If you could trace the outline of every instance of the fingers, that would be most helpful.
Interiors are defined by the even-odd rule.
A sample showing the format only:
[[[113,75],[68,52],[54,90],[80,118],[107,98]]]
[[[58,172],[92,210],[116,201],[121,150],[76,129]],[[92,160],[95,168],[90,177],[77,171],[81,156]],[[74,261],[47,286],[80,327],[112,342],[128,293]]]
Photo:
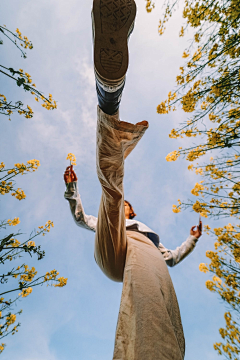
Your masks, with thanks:
[[[64,179],[65,183],[69,183],[75,181],[77,181],[77,177],[76,174],[73,169],[73,165],[67,167],[64,173]]]
[[[73,175],[72,173],[73,178],[72,181],[77,181],[77,177],[75,172],[73,170]]]
[[[70,178],[68,173],[64,173],[64,179],[65,183],[67,183],[71,182],[71,179],[68,178]]]
[[[63,175],[65,183],[67,183],[71,182],[70,172],[69,169],[70,171],[70,166],[68,166],[65,171],[64,173],[64,177]]]
[[[200,238],[200,237],[202,234],[202,222],[200,221],[199,225],[195,226],[195,225],[191,227],[190,234],[191,235],[195,236],[196,238]]]

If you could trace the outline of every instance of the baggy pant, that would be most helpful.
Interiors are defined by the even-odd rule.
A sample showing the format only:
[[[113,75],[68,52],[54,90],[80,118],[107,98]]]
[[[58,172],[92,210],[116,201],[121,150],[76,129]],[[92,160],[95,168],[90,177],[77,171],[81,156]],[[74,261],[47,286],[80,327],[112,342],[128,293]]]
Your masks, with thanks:
[[[95,240],[95,260],[105,275],[115,281],[123,281],[123,286],[121,302],[117,325],[113,360],[184,360],[185,345],[180,313],[176,296],[166,263],[161,253],[151,241],[141,233],[126,230],[125,220],[123,178],[124,174],[124,161],[137,144],[148,127],[148,121],[143,121],[135,125],[119,120],[119,114],[107,115],[98,106],[97,141],[97,149],[96,153],[97,173],[102,189]]]
[[[124,173],[124,161],[139,141],[148,127],[148,121],[143,121],[135,125],[123,121],[119,121],[119,112],[115,115],[110,116],[106,114],[98,107],[97,140],[96,162],[97,170],[97,174],[102,187],[102,195],[100,203],[95,241],[95,259],[97,263],[106,276],[115,281],[123,282],[123,276],[127,250],[127,240],[125,220],[124,199],[123,181]]]

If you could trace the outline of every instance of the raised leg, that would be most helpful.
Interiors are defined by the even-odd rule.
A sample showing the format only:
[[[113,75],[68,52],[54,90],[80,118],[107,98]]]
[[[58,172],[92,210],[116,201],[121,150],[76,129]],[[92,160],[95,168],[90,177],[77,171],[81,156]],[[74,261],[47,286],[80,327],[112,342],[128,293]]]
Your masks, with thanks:
[[[106,276],[115,281],[122,281],[123,278],[127,247],[127,242],[124,207],[124,191],[123,187],[124,167],[124,160],[134,148],[148,127],[148,122],[144,121],[135,125],[123,121],[119,121],[119,114],[112,116],[105,114],[98,106],[97,143],[97,147],[96,156],[97,174],[102,187],[102,195],[98,215],[97,231],[95,237],[95,260]]]
[[[102,271],[111,279],[117,281],[122,281],[123,277],[127,247],[127,241],[125,221],[123,180],[124,174],[124,160],[136,145],[149,125],[146,121],[135,125],[119,121],[119,107],[129,61],[128,52],[128,39],[133,29],[136,12],[136,5],[134,0],[93,0],[92,18],[94,53],[94,68],[99,106],[98,111],[97,140],[97,174],[102,187],[102,195],[99,209],[96,235],[95,240],[95,259]]]

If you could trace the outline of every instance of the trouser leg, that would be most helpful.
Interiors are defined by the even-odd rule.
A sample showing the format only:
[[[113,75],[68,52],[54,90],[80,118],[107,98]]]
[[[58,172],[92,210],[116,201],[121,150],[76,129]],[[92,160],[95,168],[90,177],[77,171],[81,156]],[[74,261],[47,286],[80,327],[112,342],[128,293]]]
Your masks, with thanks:
[[[126,257],[127,245],[124,205],[124,191],[123,187],[124,167],[124,160],[134,148],[148,127],[147,120],[135,125],[125,122],[119,120],[119,114],[112,116],[105,114],[98,106],[97,142],[96,161],[97,169],[97,173],[102,189],[102,193],[98,215],[98,219],[95,240],[95,260],[104,273],[110,278],[115,281],[122,281]]]
[[[105,88],[96,80],[96,88],[98,100],[98,104],[102,111],[107,114],[111,115],[115,114],[118,110],[120,105],[121,98],[125,83],[125,79],[122,83],[120,87],[111,89],[111,86],[105,87]]]

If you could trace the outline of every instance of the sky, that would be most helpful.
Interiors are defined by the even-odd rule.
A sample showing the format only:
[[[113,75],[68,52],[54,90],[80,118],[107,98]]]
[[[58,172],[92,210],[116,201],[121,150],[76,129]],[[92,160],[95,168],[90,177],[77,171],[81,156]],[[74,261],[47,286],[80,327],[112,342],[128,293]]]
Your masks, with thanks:
[[[18,100],[33,107],[34,117],[28,120],[16,114],[12,115],[11,122],[1,114],[1,159],[8,167],[37,158],[41,164],[37,172],[16,178],[17,186],[23,188],[27,196],[25,200],[19,201],[10,196],[1,196],[1,219],[20,218],[21,222],[14,230],[23,232],[22,239],[50,219],[54,222],[54,227],[47,236],[38,238],[37,242],[46,252],[45,258],[38,262],[36,258],[26,256],[17,262],[35,266],[39,275],[56,268],[62,276],[68,278],[67,286],[60,288],[43,286],[35,287],[31,295],[19,301],[13,311],[24,309],[18,320],[22,323],[18,333],[3,340],[8,344],[1,356],[2,360],[14,359],[23,360],[112,360],[116,325],[121,296],[122,284],[114,282],[105,277],[94,261],[94,233],[78,227],[72,219],[68,203],[64,198],[65,185],[63,179],[63,173],[68,163],[66,159],[68,153],[75,153],[77,160],[76,170],[79,189],[86,214],[97,216],[101,191],[96,172],[96,123],[97,105],[92,58],[91,1],[61,0],[24,1],[10,0],[1,3],[1,22],[14,32],[17,28],[32,41],[34,48],[27,53],[27,59],[23,59],[16,47],[5,39],[1,49],[1,64],[16,69],[21,68],[32,76],[33,81],[45,95],[52,94],[58,105],[56,110],[48,111],[34,101],[34,97],[20,89],[8,78],[0,75],[0,93],[14,102]],[[197,214],[188,210],[178,214],[172,213],[172,205],[192,196],[190,192],[199,178],[187,169],[188,163],[183,159],[173,162],[166,162],[165,158],[168,153],[186,144],[186,140],[173,140],[168,137],[169,131],[188,118],[181,110],[167,115],[156,114],[156,107],[175,86],[175,79],[183,63],[182,54],[191,39],[191,30],[183,39],[178,36],[183,20],[181,14],[181,3],[163,36],[158,35],[158,23],[162,13],[162,2],[156,1],[154,12],[148,14],[145,9],[145,1],[136,1],[138,8],[134,31],[129,42],[130,60],[120,111],[120,119],[134,123],[144,120],[149,121],[149,128],[137,146],[125,162],[125,176],[124,181],[125,197],[133,206],[139,220],[159,234],[161,242],[169,249],[174,249],[187,239],[190,228],[198,222]],[[183,262],[169,270],[179,303],[186,342],[186,360],[215,360],[218,356],[213,347],[214,342],[220,341],[219,328],[224,326],[224,305],[217,296],[206,289],[205,282],[210,276],[199,271],[199,263],[207,262],[206,251],[214,248],[214,239],[204,234],[200,239],[195,249]],[[217,226],[213,221],[205,220],[210,225]]]

